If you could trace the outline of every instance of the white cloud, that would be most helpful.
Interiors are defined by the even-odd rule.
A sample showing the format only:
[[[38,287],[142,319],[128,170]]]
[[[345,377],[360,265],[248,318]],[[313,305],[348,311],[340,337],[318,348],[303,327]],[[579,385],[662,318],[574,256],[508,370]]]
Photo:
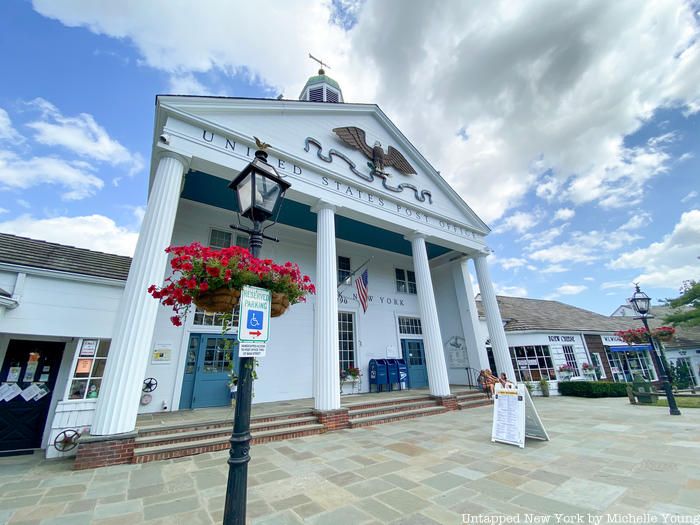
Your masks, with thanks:
[[[561,273],[569,271],[569,269],[559,264],[553,264],[546,267],[541,270],[541,273]]]
[[[583,285],[577,285],[565,284],[558,287],[555,291],[557,295],[576,295],[581,293],[587,289],[587,286]]]
[[[52,146],[60,146],[66,148],[82,157],[90,158],[113,165],[125,165],[128,169],[130,175],[137,173],[143,169],[144,163],[140,154],[131,152],[116,140],[110,137],[106,130],[98,124],[92,115],[86,113],[82,113],[75,117],[66,117],[51,103],[41,98],[37,98],[28,104],[41,112],[41,119],[25,124],[35,131],[34,139],[40,143]]]
[[[529,230],[535,226],[540,222],[542,213],[536,212],[527,212],[519,211],[505,218],[497,227],[493,229],[493,233],[501,233],[513,230],[519,233],[523,233]]]
[[[0,149],[0,190],[20,190],[40,185],[51,184],[57,185],[65,189],[61,194],[62,200],[79,200],[90,196],[103,187],[103,181],[93,173],[93,168],[87,163],[80,161],[70,162],[56,157],[34,157],[24,160],[12,152]]]
[[[568,208],[559,208],[555,213],[553,220],[558,220],[567,221],[571,219],[575,216],[575,210]]]
[[[68,217],[62,216],[42,219],[34,218],[29,213],[12,220],[0,222],[0,231],[7,233],[99,251],[131,256],[134,250],[138,236],[138,232],[119,226],[111,219],[102,215],[96,215]]]
[[[600,287],[602,290],[615,289],[628,289],[632,287],[632,283],[627,281],[609,281],[607,282],[603,282]]]
[[[17,141],[21,141],[24,139],[22,137],[13,126],[10,118],[7,112],[2,108],[0,108],[0,140]]]
[[[648,180],[665,172],[671,159],[665,148],[670,136],[662,136],[637,147],[626,147],[624,138],[638,130],[658,109],[682,106],[689,112],[700,110],[700,41],[691,3],[679,0],[653,3],[594,1],[568,4],[564,11],[556,0],[517,4],[505,0],[414,2],[409,10],[402,0],[367,1],[359,12],[357,24],[347,32],[333,22],[333,3],[212,1],[196,12],[168,1],[130,2],[126,8],[89,0],[33,1],[36,11],[70,25],[133,42],[146,64],[176,76],[212,71],[243,75],[287,94],[297,94],[312,67],[305,56],[319,49],[334,68],[330,71],[342,85],[346,101],[377,102],[486,221],[497,220],[535,187],[539,196],[581,203],[594,202],[607,208],[631,205],[642,199]],[[456,133],[464,128],[467,141]],[[264,12],[265,23],[256,23]]]
[[[181,74],[172,74],[169,78],[169,85],[168,92],[172,94],[195,95],[215,95],[212,90],[203,85],[192,73],[183,73]]]
[[[584,281],[588,281],[590,282],[595,281],[595,278],[588,276],[587,276],[583,278]]]
[[[577,231],[572,232],[568,240],[562,243],[537,250],[529,254],[530,259],[556,264],[565,262],[572,263],[588,263],[609,257],[612,252],[628,245],[642,238],[638,235],[634,234],[619,229],[613,232],[599,231],[595,230],[587,232]]]
[[[0,214],[4,214],[9,212],[9,210],[5,208],[0,207]]]
[[[698,196],[698,192],[694,190],[692,190],[685,196],[681,199],[681,203],[685,203],[696,198]]]
[[[494,283],[494,288],[497,295],[502,295],[516,297],[527,297],[527,289],[521,286],[517,286],[501,285],[497,283]]]
[[[679,221],[674,227],[672,232],[664,236],[662,240],[625,254],[610,262],[609,266],[614,269],[633,269],[642,271],[632,281],[651,286],[677,289],[682,281],[688,279],[697,279],[700,274],[700,221],[700,209],[695,209],[682,214]]]
[[[532,232],[525,235],[520,238],[519,241],[525,241],[529,243],[525,249],[530,252],[547,246],[553,243],[555,239],[559,237],[569,225],[569,223],[565,223],[556,227],[550,228],[546,230],[538,232]]]
[[[496,262],[501,265],[502,268],[506,270],[523,267],[527,264],[527,260],[523,258],[497,258]]]
[[[642,212],[632,216],[627,222],[618,228],[618,230],[623,231],[629,231],[639,229],[648,226],[652,221],[650,213],[646,212]]]

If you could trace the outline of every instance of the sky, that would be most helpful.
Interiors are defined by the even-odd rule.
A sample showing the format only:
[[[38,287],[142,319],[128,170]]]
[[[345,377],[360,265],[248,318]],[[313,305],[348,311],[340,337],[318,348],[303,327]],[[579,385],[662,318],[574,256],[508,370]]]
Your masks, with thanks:
[[[145,207],[156,93],[295,98],[317,66],[307,58],[309,52],[327,61],[348,102],[376,102],[490,227],[491,273],[499,294],[558,300],[608,315],[632,293],[635,281],[654,299],[676,296],[683,280],[700,278],[700,2],[662,0],[655,2],[592,0],[562,1],[442,0],[287,0],[244,2],[225,0],[124,0],[119,2],[87,0],[6,0],[0,10],[0,231],[113,253],[132,255]]]

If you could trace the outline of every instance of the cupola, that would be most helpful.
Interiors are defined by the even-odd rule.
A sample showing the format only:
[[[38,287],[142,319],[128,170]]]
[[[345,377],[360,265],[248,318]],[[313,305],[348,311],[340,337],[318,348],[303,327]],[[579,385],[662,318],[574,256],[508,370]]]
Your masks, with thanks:
[[[325,74],[325,69],[318,69],[318,75],[310,77],[307,81],[300,95],[299,100],[315,102],[321,102],[342,103],[343,99],[342,92],[338,83],[334,80]]]

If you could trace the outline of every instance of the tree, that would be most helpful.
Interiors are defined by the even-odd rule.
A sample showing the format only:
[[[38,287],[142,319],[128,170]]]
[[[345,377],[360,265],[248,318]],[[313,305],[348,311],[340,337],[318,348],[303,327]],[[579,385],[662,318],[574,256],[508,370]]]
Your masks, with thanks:
[[[700,282],[693,280],[684,281],[680,289],[680,297],[667,300],[667,304],[676,309],[670,314],[664,318],[664,321],[674,325],[695,326],[700,326]]]

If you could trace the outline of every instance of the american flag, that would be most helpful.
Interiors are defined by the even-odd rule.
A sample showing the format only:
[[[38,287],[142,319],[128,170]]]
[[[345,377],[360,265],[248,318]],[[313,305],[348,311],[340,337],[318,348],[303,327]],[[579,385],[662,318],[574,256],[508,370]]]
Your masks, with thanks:
[[[358,295],[359,300],[364,312],[366,313],[368,304],[368,271],[366,268],[360,277],[356,278],[355,283],[357,289]]]

